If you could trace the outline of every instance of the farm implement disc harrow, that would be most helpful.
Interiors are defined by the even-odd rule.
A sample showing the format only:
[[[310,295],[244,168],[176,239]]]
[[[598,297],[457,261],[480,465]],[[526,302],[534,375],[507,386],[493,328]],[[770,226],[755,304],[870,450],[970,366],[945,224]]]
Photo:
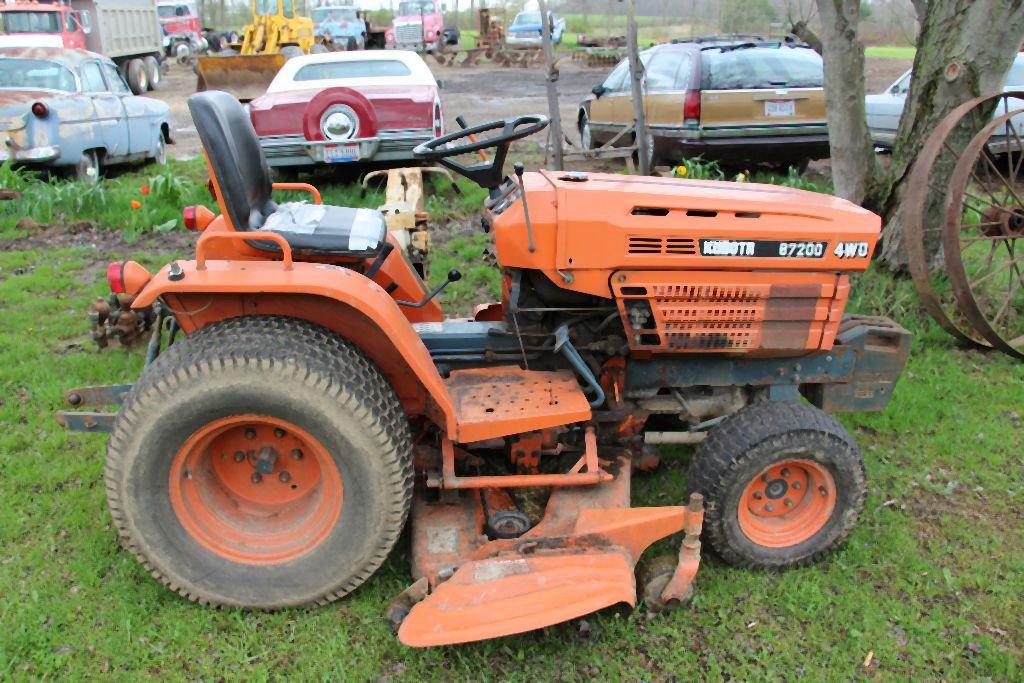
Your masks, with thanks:
[[[458,50],[432,54],[434,58],[441,66],[457,66],[467,68],[479,66],[484,61],[503,67],[514,68],[529,68],[543,63],[543,53],[540,48],[522,49],[503,49],[495,47],[480,47],[472,49]]]
[[[993,348],[1024,361],[1024,179],[1024,92],[1014,91],[974,98],[952,111],[930,135],[911,174],[906,212],[908,263],[923,306],[941,327],[963,343],[980,348]]]

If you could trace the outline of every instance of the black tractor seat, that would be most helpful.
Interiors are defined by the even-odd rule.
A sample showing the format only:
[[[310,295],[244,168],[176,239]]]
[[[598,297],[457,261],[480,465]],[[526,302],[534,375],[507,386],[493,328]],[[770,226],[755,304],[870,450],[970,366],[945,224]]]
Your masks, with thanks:
[[[379,211],[298,202],[278,204],[273,201],[270,171],[249,116],[237,99],[223,91],[206,91],[189,96],[188,105],[225,206],[228,220],[235,230],[257,232],[264,230],[278,233],[288,242],[296,256],[305,254],[365,258],[377,257],[386,245],[386,223]],[[254,234],[254,240],[247,243],[258,249],[274,252],[281,251],[275,243],[260,240]]]

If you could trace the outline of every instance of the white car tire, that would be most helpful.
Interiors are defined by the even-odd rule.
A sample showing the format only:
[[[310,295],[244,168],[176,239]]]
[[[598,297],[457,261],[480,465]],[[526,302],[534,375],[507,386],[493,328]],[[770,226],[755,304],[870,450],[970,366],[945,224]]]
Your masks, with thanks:
[[[158,140],[156,150],[153,159],[154,163],[162,166],[167,164],[167,145],[162,130],[158,135]]]
[[[79,161],[75,166],[73,171],[76,179],[89,185],[95,185],[99,183],[101,168],[98,155],[95,150],[86,150],[82,155]]]
[[[161,70],[159,61],[154,56],[148,56],[143,59],[144,68],[145,67],[149,90],[156,90],[160,84],[161,78]]]

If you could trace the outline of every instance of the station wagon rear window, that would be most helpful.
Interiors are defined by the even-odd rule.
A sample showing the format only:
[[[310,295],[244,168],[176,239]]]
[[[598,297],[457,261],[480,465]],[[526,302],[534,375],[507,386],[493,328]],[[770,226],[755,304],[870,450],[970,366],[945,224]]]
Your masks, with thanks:
[[[0,13],[4,33],[61,33],[61,21],[59,12],[33,11],[8,11]]]
[[[811,50],[800,48],[743,48],[723,50],[712,49],[702,51],[702,90],[726,90],[823,87],[823,70],[821,57]]]
[[[300,68],[294,76],[294,82],[358,78],[397,77],[409,76],[412,72],[403,62],[395,60],[370,60],[362,61],[331,62],[315,64],[309,64]]]
[[[74,92],[76,88],[76,81],[70,70],[55,62],[44,60],[16,59],[0,58],[0,88],[35,89],[47,89]]]

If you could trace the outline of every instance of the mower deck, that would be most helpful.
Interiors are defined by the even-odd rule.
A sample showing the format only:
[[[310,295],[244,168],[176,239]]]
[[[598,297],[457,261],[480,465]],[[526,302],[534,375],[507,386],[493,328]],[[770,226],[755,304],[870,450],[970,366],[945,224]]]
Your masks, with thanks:
[[[517,538],[489,540],[484,531],[486,513],[480,491],[443,491],[437,500],[428,500],[428,489],[422,488],[415,494],[412,511],[412,567],[414,579],[426,580],[432,592],[413,607],[398,629],[403,644],[419,647],[470,642],[543,628],[620,603],[636,605],[634,568],[642,553],[656,540],[686,530],[677,568],[659,593],[664,602],[686,600],[699,560],[699,537],[703,516],[703,503],[697,495],[688,506],[630,508],[631,462],[620,456],[606,470],[614,475],[600,484],[552,489],[542,521]]]

